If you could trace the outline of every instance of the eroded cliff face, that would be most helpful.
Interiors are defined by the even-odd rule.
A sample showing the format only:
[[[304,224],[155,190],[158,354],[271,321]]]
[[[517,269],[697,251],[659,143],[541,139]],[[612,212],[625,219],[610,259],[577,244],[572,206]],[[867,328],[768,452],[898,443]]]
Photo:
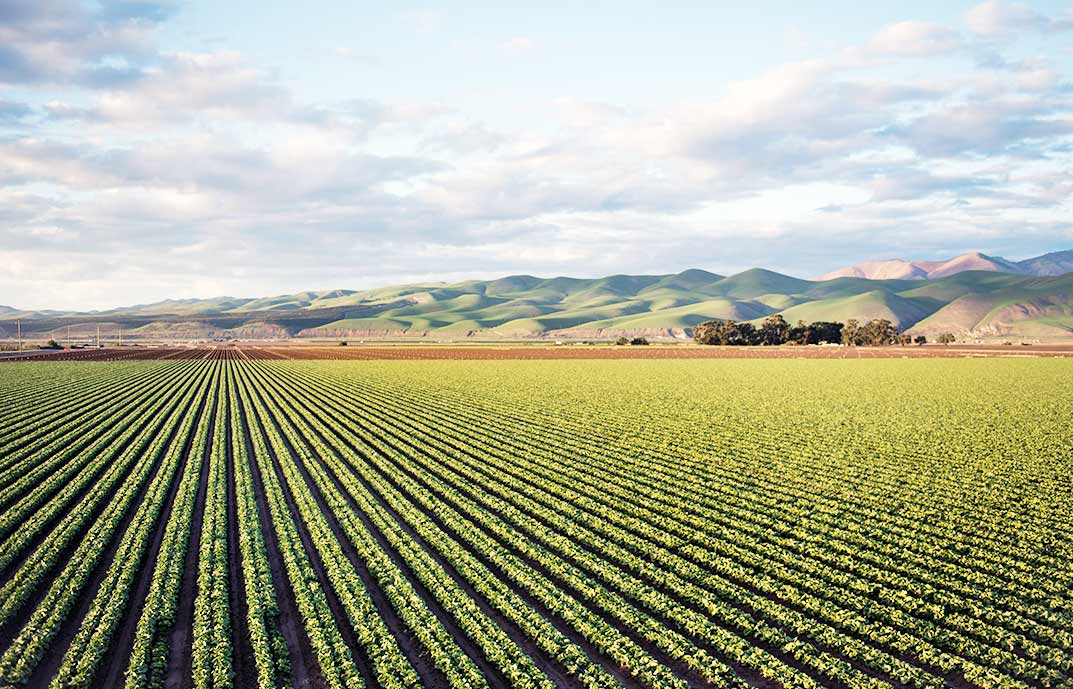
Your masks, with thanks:
[[[420,330],[396,329],[332,329],[317,328],[303,330],[297,333],[297,337],[302,338],[333,339],[374,339],[421,338],[429,336],[429,332]]]
[[[483,329],[453,332],[449,334],[425,330],[397,329],[392,330],[356,329],[327,329],[320,328],[303,330],[296,335],[302,338],[335,339],[420,339],[426,338],[451,340],[470,339],[487,341],[506,340],[530,340],[541,341],[561,339],[568,340],[582,340],[586,339],[601,340],[616,339],[623,336],[681,340],[692,338],[692,329],[686,328],[600,329],[586,329],[582,328],[553,330],[538,332],[527,331],[507,332]]]

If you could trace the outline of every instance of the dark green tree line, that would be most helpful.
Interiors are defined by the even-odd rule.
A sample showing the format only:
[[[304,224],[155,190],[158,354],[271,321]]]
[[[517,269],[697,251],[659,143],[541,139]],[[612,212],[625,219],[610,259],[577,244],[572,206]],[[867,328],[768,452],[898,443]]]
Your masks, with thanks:
[[[820,321],[809,323],[801,321],[792,326],[779,314],[767,316],[758,328],[751,323],[732,320],[709,321],[698,324],[693,330],[694,340],[701,344],[732,346],[745,346],[798,344],[802,345],[813,344],[836,343],[855,346],[878,346],[898,344],[906,345],[912,343],[912,337],[906,333],[900,333],[895,325],[887,319],[874,319],[864,324],[852,318],[845,323]]]

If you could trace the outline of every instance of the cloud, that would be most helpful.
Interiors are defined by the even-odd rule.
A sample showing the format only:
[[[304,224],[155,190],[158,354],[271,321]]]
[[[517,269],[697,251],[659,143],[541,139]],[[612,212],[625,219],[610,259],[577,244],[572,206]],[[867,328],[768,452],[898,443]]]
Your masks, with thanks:
[[[461,122],[455,121],[447,123],[437,128],[420,142],[418,147],[420,151],[439,153],[462,154],[469,154],[495,151],[507,141],[507,137],[490,129],[485,125],[479,122]]]
[[[962,47],[961,37],[956,31],[934,23],[918,21],[904,21],[887,26],[875,35],[867,45],[867,51],[877,55],[911,57],[929,57],[952,52]]]
[[[151,61],[155,54],[152,36],[159,22],[171,15],[175,8],[172,2],[137,2],[109,1],[93,5],[73,0],[7,0],[0,9],[0,84],[79,83],[90,85],[115,79],[115,69],[108,61],[116,61],[132,67]]]
[[[137,196],[153,189],[194,198],[216,197],[224,206],[245,206],[269,214],[288,204],[342,202],[358,198],[389,183],[404,181],[439,171],[444,167],[435,161],[413,157],[375,155],[338,149],[331,134],[301,133],[279,140],[270,148],[243,146],[225,136],[203,135],[145,150],[133,148],[103,148],[27,138],[0,144],[0,183],[7,185],[47,183],[75,190],[108,192],[114,200],[131,188]]]
[[[893,127],[887,132],[926,157],[947,157],[968,155],[993,156],[1008,154],[1020,157],[1033,157],[1042,156],[1063,137],[1073,133],[1073,118],[1068,113],[1057,118],[1052,115],[1046,102],[1023,100],[978,102],[945,106],[914,119],[903,127]]]
[[[31,107],[23,103],[8,100],[0,99],[0,124],[9,124],[19,122],[33,115],[34,111]]]
[[[924,199],[935,194],[948,194],[958,197],[984,195],[990,194],[996,185],[996,180],[973,176],[935,175],[923,170],[906,169],[878,176],[871,181],[872,194],[870,202],[879,203],[890,201],[907,201]]]
[[[139,70],[135,76],[118,78],[108,87],[97,88],[86,103],[71,103],[57,98],[44,105],[44,113],[54,120],[81,121],[126,130],[132,127],[165,131],[172,127],[197,124],[219,128],[230,123],[288,124],[301,127],[333,128],[361,136],[383,125],[431,121],[451,111],[440,104],[410,103],[387,104],[360,97],[329,104],[310,104],[298,102],[291,90],[271,73],[253,66],[237,51],[220,50],[211,52],[160,54],[153,65]]]
[[[179,53],[160,56],[156,64],[115,80],[98,96],[92,107],[82,108],[57,107],[54,114],[70,118],[80,116],[101,122],[153,124],[182,121],[201,116],[207,117],[258,120],[283,119],[296,116],[295,107],[289,91],[272,80],[270,76],[246,63],[238,53],[231,51],[220,51],[209,53]]]
[[[1054,19],[1020,3],[1013,3],[1002,0],[988,0],[969,10],[966,15],[966,22],[969,28],[978,35],[989,38],[1008,38],[1019,32],[1031,31],[1050,33],[1073,30],[1073,15]]]
[[[404,99],[381,101],[355,90],[307,103],[283,77],[233,50],[159,52],[153,31],[176,10],[173,4],[132,2],[96,4],[44,0],[0,4],[0,72],[22,80],[0,109],[0,259],[14,268],[0,279],[0,288],[15,305],[113,305],[130,301],[119,285],[138,291],[140,300],[224,292],[252,295],[321,287],[361,287],[407,280],[523,272],[547,274],[671,270],[697,265],[726,273],[758,264],[802,274],[817,274],[876,252],[940,251],[944,245],[994,247],[1022,233],[1040,244],[1073,237],[1069,214],[1073,160],[1073,116],[1068,67],[1051,55],[1023,58],[1005,40],[1018,32],[1059,30],[1063,21],[991,2],[967,21],[973,34],[927,22],[907,21],[884,27],[863,43],[698,91],[691,100],[618,103],[573,96],[532,99],[532,119],[501,122],[463,102]],[[404,17],[412,30],[434,31],[446,17],[436,12]],[[521,53],[538,48],[536,40],[520,36],[493,47]],[[324,55],[362,61],[350,48],[324,48]]]
[[[819,171],[825,162],[881,145],[880,132],[901,109],[941,98],[939,87],[933,84],[868,81],[847,76],[838,64],[814,61],[782,66],[750,81],[733,84],[724,97],[712,104],[676,113],[679,147],[682,153],[706,161],[722,176],[737,184],[760,181],[767,185],[777,178],[789,179],[809,168]]]

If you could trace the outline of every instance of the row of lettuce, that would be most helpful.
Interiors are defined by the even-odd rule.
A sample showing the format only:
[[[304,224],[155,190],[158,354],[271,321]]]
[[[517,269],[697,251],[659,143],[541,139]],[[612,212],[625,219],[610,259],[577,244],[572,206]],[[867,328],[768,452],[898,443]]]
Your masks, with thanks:
[[[685,687],[692,681],[719,688],[755,686],[942,689],[955,676],[981,688],[1069,687],[1073,658],[1068,573],[1059,554],[1026,560],[1015,548],[968,554],[950,546],[950,536],[907,514],[815,493],[815,477],[833,470],[806,458],[780,484],[761,486],[729,456],[724,464],[679,443],[666,429],[637,430],[626,415],[608,413],[595,425],[515,399],[506,404],[475,389],[468,395],[442,395],[424,386],[364,376],[351,364],[200,361],[115,367],[110,378],[64,381],[60,393],[23,398],[15,431],[0,434],[5,450],[0,469],[0,627],[17,629],[0,657],[0,683],[75,688],[122,680],[128,689],[164,686],[177,673],[197,689],[233,687],[239,663],[261,689],[285,685],[313,672],[329,687],[553,687],[559,685]],[[62,657],[51,677],[40,678],[49,653]],[[780,462],[757,445],[748,461]],[[961,541],[986,546],[989,538],[965,533]],[[879,472],[874,484],[896,480]]]

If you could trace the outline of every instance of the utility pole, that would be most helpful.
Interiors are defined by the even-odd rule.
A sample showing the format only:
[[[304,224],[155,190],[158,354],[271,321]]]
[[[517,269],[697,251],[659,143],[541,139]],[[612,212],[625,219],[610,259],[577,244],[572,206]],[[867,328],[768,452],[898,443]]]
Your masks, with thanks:
[[[18,341],[18,351],[21,352],[23,347],[22,346],[21,323],[21,319],[17,319]]]

